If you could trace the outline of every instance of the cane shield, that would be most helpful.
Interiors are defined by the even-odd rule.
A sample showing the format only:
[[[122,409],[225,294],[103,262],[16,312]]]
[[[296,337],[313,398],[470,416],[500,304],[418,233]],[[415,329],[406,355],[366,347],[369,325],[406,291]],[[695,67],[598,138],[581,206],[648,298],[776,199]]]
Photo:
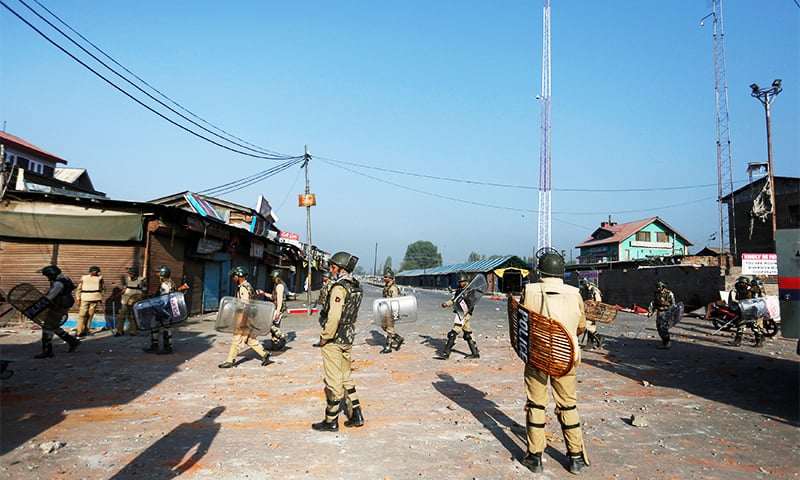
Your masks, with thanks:
[[[410,323],[416,321],[417,317],[417,304],[416,297],[412,295],[404,296],[379,298],[373,301],[373,314],[375,323],[381,325],[384,319],[391,317],[394,319],[394,323]]]
[[[68,309],[62,308],[54,304],[48,299],[32,284],[23,283],[16,286],[10,290],[7,297],[8,303],[18,310],[24,315],[40,326],[47,329],[55,329],[64,323],[67,319]]]
[[[513,350],[525,363],[533,366],[553,377],[563,376],[573,368],[577,356],[575,340],[561,323],[527,308],[521,304],[510,293],[508,300],[509,337]]]
[[[221,299],[215,322],[215,330],[225,333],[248,333],[254,336],[269,334],[275,312],[275,304],[271,302],[254,300],[247,303],[230,296],[226,296]]]
[[[137,324],[137,328],[141,330],[150,330],[161,327],[166,328],[170,327],[183,321],[188,317],[188,313],[183,293],[175,292],[141,300],[133,305],[133,313]]]
[[[472,312],[473,308],[488,290],[488,284],[483,274],[479,274],[454,298],[454,311],[462,322],[467,314]]]

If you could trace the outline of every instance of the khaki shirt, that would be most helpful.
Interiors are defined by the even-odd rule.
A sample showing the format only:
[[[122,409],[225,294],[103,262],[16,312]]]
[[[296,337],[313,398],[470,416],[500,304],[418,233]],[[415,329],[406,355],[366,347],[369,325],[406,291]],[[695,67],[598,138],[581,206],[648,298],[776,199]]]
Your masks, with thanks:
[[[146,282],[144,277],[136,277],[132,279],[128,276],[125,280],[125,288],[122,293],[121,300],[122,304],[127,304],[128,300],[134,295],[143,295],[146,286]]]
[[[526,285],[522,295],[522,304],[531,310],[551,318],[562,324],[573,339],[575,345],[578,345],[577,330],[586,328],[586,320],[583,301],[578,288],[565,284],[561,278],[549,277],[543,277],[539,282]],[[577,365],[580,360],[580,348],[575,348],[575,361]]]
[[[334,283],[328,295],[328,302],[329,306],[328,310],[327,319],[320,337],[322,341],[326,343],[332,341],[336,335],[341,317],[345,299],[348,291],[342,286]]]

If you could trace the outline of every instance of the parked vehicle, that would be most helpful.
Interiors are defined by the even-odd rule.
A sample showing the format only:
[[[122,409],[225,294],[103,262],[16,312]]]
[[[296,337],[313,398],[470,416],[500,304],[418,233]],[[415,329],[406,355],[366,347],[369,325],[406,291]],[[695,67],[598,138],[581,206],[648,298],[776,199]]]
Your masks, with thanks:
[[[707,316],[712,322],[715,328],[727,331],[734,327],[738,324],[741,311],[739,308],[733,307],[727,305],[711,304],[711,310]],[[763,334],[767,337],[772,337],[777,333],[778,329],[777,323],[768,315],[764,315],[762,325]],[[746,306],[744,321],[748,327],[757,321],[759,316],[757,311],[754,307],[748,308]]]

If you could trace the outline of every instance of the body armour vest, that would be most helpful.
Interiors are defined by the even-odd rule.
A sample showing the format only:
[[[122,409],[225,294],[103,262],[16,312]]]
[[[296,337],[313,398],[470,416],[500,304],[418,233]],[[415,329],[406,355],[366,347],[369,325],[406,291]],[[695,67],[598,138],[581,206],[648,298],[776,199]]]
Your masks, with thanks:
[[[653,307],[657,310],[662,311],[669,309],[671,305],[670,298],[671,291],[664,289],[663,290],[655,292],[654,297]]]
[[[256,293],[252,286],[248,281],[244,281],[238,286],[237,291],[237,299],[244,301],[249,301],[255,298]]]
[[[101,284],[103,277],[101,276],[84,275],[81,279],[81,296],[80,300],[85,301],[101,301],[103,297],[103,294],[101,290]]]
[[[279,297],[278,290],[278,285],[284,285],[282,291],[280,295],[281,299],[281,307],[280,314],[284,313],[288,310],[286,299],[286,285],[282,283],[276,283],[273,288],[272,295],[273,302],[277,305],[277,298]]]
[[[344,277],[335,283],[345,288],[347,292],[337,331],[333,340],[335,343],[352,345],[354,340],[357,315],[363,298],[363,291],[358,280],[351,277]]]
[[[144,277],[136,277],[132,279],[128,278],[125,281],[126,293],[122,297],[122,303],[125,304],[129,298],[135,295],[140,295],[144,293]]]

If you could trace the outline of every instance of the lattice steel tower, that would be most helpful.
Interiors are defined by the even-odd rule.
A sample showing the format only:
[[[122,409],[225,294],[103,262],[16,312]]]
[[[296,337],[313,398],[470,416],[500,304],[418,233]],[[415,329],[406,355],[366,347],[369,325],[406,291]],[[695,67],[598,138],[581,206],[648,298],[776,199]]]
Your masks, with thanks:
[[[713,16],[713,28],[716,111],[717,143],[718,195],[719,221],[719,242],[720,254],[727,247],[732,255],[736,257],[736,249],[734,207],[732,165],[731,142],[730,136],[728,106],[728,92],[726,74],[726,61],[724,43],[724,33],[722,9],[722,0],[712,0],[713,11],[701,20],[701,27],[707,17]],[[724,196],[730,196],[729,216],[722,201]]]
[[[551,127],[550,123],[551,101],[551,75],[550,52],[550,0],[544,0],[543,19],[543,48],[542,71],[542,88],[540,96],[541,104],[541,123],[539,195],[538,222],[537,251],[542,248],[552,246],[551,241]]]

